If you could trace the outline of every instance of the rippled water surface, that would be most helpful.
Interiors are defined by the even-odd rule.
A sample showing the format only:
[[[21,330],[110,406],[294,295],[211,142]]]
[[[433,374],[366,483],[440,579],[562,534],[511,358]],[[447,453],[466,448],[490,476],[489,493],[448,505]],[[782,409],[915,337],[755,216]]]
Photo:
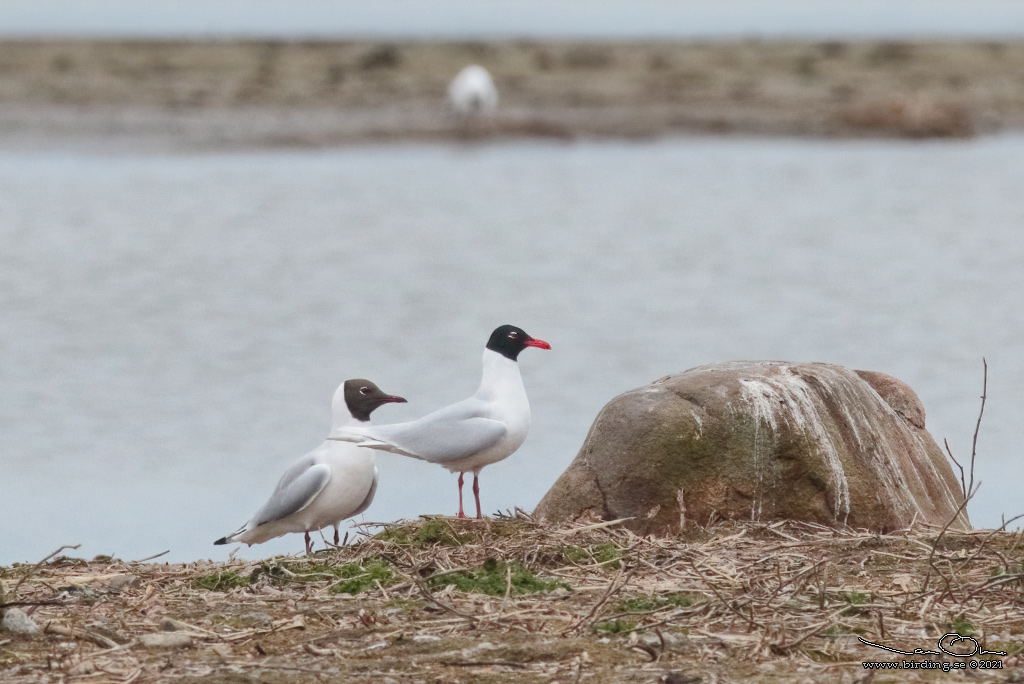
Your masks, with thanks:
[[[526,350],[520,361],[534,411],[534,430],[519,453],[482,473],[485,510],[532,507],[574,456],[600,406],[622,391],[696,365],[738,359],[825,361],[895,374],[917,390],[928,411],[928,427],[962,456],[970,453],[985,355],[990,363],[989,401],[979,441],[981,492],[971,511],[976,524],[997,525],[1001,513],[1021,513],[1020,419],[1024,408],[1021,295],[1024,290],[1024,137],[939,143],[687,139],[649,143],[381,147],[322,151],[147,156],[50,152],[0,154],[0,563],[39,558],[63,543],[82,543],[81,555],[112,553],[131,560],[170,549],[169,560],[226,556],[210,542],[240,525],[262,502],[284,467],[327,435],[329,399],[340,380],[363,376],[411,402],[380,409],[379,420],[408,419],[470,394],[478,384],[481,349],[491,328],[509,321],[552,343],[553,351]],[[439,467],[382,453],[380,490],[365,520],[455,511],[455,479]],[[294,536],[243,552],[248,557],[302,549]]]

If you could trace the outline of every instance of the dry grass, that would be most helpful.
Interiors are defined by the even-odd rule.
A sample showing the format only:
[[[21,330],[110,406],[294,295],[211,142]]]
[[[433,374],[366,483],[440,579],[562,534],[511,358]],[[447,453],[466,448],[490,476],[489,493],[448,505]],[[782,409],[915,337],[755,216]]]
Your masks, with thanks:
[[[61,557],[41,566],[11,595],[30,565],[0,569],[8,601],[47,603],[27,608],[45,632],[34,637],[0,633],[0,676],[5,682],[286,681],[654,682],[672,672],[676,681],[868,681],[861,660],[892,660],[898,657],[860,643],[857,636],[905,650],[932,648],[944,633],[973,634],[985,650],[1006,651],[1001,670],[974,670],[976,681],[1002,681],[1024,673],[1018,654],[1024,646],[1024,553],[1020,533],[913,531],[884,535],[791,522],[770,524],[723,522],[676,539],[641,538],[611,522],[556,528],[521,514],[479,522],[437,517],[389,525],[367,524],[356,543],[309,557],[278,557],[263,562],[136,564],[100,557],[88,562]],[[190,637],[190,646],[172,651],[144,647],[143,636],[174,628]],[[932,681],[936,673],[899,671],[897,678],[879,673],[876,681]]]

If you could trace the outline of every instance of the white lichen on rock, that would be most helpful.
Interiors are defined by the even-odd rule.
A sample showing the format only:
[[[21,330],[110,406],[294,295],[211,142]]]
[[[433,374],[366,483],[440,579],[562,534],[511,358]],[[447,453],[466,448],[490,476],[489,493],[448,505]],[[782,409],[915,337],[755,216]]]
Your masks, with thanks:
[[[755,429],[755,467],[762,473],[765,445],[759,440],[761,422],[772,432],[773,446],[776,432],[781,421],[803,432],[820,447],[823,460],[829,475],[830,496],[836,521],[845,524],[850,512],[849,487],[843,465],[829,429],[807,382],[788,366],[780,366],[777,377],[757,380],[744,379],[740,381],[742,394],[757,422]],[[759,491],[758,502],[762,499],[764,493]]]

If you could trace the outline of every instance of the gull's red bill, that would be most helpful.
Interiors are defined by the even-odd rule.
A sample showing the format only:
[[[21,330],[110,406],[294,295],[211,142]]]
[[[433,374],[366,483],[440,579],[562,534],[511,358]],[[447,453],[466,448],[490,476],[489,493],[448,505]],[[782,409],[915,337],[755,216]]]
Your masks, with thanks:
[[[545,341],[536,338],[532,338],[525,342],[526,346],[536,347],[541,349],[550,350],[551,348],[550,344]]]

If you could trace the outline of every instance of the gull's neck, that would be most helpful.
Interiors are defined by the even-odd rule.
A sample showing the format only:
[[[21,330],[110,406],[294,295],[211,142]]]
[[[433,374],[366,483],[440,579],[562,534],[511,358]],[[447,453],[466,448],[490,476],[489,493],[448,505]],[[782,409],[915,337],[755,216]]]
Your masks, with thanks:
[[[483,356],[483,369],[481,383],[475,396],[484,400],[493,400],[499,397],[521,393],[526,395],[519,368],[518,363],[494,351],[485,348]]]
[[[338,388],[333,397],[332,402],[332,433],[335,429],[364,425],[368,425],[369,421],[361,421],[355,418],[351,413],[345,400],[344,393],[344,384]]]

